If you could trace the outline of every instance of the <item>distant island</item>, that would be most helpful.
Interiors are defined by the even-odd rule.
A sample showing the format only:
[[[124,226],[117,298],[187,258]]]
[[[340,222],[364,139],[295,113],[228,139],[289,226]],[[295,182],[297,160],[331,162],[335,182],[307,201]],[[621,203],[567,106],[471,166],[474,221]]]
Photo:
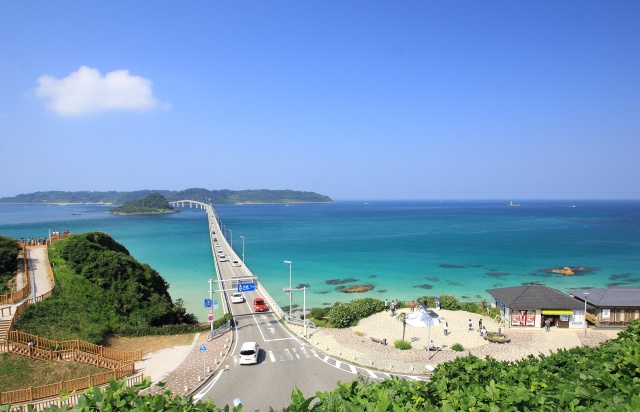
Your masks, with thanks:
[[[112,209],[108,212],[115,214],[124,215],[162,214],[175,213],[179,210],[174,209],[164,197],[156,193],[152,193],[137,201]]]
[[[229,190],[211,190],[200,188],[192,188],[180,191],[160,190],[143,190],[127,192],[111,191],[106,192],[92,191],[55,191],[37,192],[29,194],[21,194],[14,197],[8,197],[0,198],[0,203],[43,204],[88,203],[94,204],[125,205],[137,201],[153,193],[159,194],[168,201],[191,200],[214,204],[260,204],[315,203],[334,203],[330,197],[312,192],[288,190],[243,190],[239,191]]]

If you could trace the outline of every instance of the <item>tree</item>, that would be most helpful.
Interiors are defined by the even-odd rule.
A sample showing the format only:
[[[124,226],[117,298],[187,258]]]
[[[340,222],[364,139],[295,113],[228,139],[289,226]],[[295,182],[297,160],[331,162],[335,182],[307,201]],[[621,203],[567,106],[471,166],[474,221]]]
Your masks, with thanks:
[[[397,317],[396,319],[401,322],[402,322],[403,326],[403,335],[402,340],[405,341],[406,320],[408,318],[408,314],[405,312],[400,312]]]

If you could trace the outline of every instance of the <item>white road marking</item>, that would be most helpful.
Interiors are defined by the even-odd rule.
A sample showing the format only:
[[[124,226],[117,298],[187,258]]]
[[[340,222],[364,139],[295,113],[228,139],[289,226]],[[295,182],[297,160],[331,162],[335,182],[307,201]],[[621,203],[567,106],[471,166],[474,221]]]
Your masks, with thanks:
[[[269,359],[270,357],[271,362],[275,362],[276,360],[274,355],[272,351],[268,351]]]
[[[288,359],[289,358],[291,361],[293,358],[292,354],[291,354],[289,349],[284,349],[284,351]]]
[[[376,374],[371,370],[367,369],[363,369],[373,378],[378,378]]]

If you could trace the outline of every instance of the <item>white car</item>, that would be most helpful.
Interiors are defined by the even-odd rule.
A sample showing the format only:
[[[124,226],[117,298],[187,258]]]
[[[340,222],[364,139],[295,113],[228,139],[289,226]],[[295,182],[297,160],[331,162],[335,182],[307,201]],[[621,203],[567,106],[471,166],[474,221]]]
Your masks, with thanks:
[[[246,342],[241,345],[239,360],[239,365],[248,364],[257,364],[258,360],[259,350],[259,345],[255,342]]]
[[[232,262],[232,266],[235,267],[239,267],[242,265],[238,262],[240,261],[235,260],[233,261]]]
[[[227,262],[228,260],[225,255],[220,255],[219,257],[219,261],[222,262]]]
[[[245,301],[244,297],[242,293],[233,293],[231,296],[231,302],[234,303],[242,303]]]

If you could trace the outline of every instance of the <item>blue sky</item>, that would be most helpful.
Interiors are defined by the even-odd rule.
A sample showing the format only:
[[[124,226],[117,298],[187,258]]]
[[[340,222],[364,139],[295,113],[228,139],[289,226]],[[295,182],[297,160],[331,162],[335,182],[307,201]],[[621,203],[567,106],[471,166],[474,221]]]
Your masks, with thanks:
[[[0,180],[0,197],[49,190],[117,190],[206,188],[211,189],[286,189],[315,191],[337,199],[431,199],[640,198],[640,2],[636,1],[339,1],[91,1],[0,1]]]

